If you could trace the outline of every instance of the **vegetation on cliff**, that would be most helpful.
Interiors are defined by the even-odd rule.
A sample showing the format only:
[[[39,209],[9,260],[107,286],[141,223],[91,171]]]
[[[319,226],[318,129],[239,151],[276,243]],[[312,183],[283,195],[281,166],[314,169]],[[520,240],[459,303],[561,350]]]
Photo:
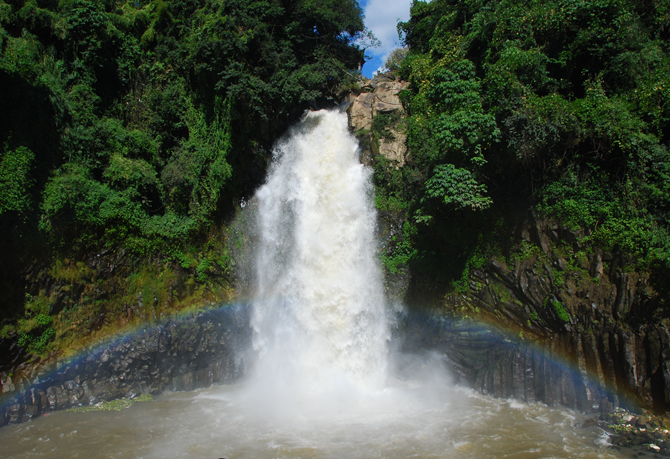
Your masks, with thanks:
[[[223,298],[231,292],[232,249],[246,245],[240,232],[224,232],[229,216],[263,179],[272,143],[306,107],[355,82],[355,71],[364,56],[355,40],[366,33],[357,1],[154,0],[150,1],[13,0],[0,5],[0,336],[34,353],[79,346],[129,323],[155,320],[187,307]],[[373,139],[393,138],[392,126],[402,125],[410,149],[403,167],[395,167],[381,156],[374,159],[377,207],[389,214],[402,215],[383,262],[390,277],[413,270],[412,299],[433,305],[449,293],[481,293],[485,284],[494,305],[505,303],[523,312],[505,319],[520,337],[558,332],[582,319],[584,330],[599,331],[609,312],[589,323],[581,314],[577,295],[603,298],[624,284],[627,273],[637,271],[640,295],[652,300],[647,312],[665,314],[670,282],[670,53],[670,6],[661,1],[589,0],[509,1],[437,0],[413,3],[411,20],[398,26],[408,47],[392,56],[387,68],[411,84],[401,95],[407,117],[387,112],[372,120]],[[524,299],[512,289],[526,279],[515,266],[546,272],[546,283]],[[553,231],[547,221],[558,226],[549,251],[523,233],[529,220],[544,221],[537,233]],[[476,274],[490,265],[504,275],[514,271],[508,286]],[[624,312],[637,305],[630,297],[606,308]],[[466,294],[454,305],[480,313]],[[575,238],[575,245],[566,243],[565,234]],[[646,289],[648,276],[655,291]]]
[[[0,315],[3,336],[18,332],[22,343],[33,352],[43,352],[53,336],[86,334],[119,316],[136,306],[174,303],[173,286],[184,299],[188,292],[217,289],[231,268],[221,227],[238,203],[262,180],[272,142],[308,104],[328,97],[353,80],[352,72],[363,59],[363,51],[354,42],[365,33],[361,8],[355,0],[254,1],[250,0],[0,0]],[[151,312],[141,311],[141,319],[151,319]]]
[[[377,172],[377,190],[385,199],[399,202],[408,219],[398,257],[413,253],[408,263],[431,281],[443,284],[441,291],[468,289],[469,271],[481,267],[488,256],[510,257],[510,246],[518,246],[518,239],[510,240],[519,223],[531,213],[554,220],[579,237],[581,258],[607,252],[607,261],[618,260],[618,269],[649,271],[655,291],[666,293],[670,282],[670,153],[670,6],[662,1],[590,0],[509,1],[505,0],[437,0],[413,2],[410,20],[398,26],[410,51],[399,66],[398,75],[412,83],[402,96],[408,113],[407,130],[410,159],[402,170]],[[656,297],[657,306],[664,305],[666,294]]]

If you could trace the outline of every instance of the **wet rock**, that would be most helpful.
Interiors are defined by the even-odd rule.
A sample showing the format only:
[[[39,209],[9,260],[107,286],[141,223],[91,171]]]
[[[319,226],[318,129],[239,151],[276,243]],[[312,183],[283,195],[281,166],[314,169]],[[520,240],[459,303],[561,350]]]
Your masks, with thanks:
[[[491,256],[483,268],[470,271],[470,293],[442,297],[446,317],[458,317],[465,313],[506,332],[495,331],[464,342],[454,338],[460,333],[451,326],[428,332],[432,324],[419,325],[416,334],[446,335],[424,346],[436,346],[460,382],[488,394],[540,401],[553,405],[563,405],[587,411],[608,411],[618,407],[641,408],[662,412],[670,409],[670,336],[667,318],[645,315],[654,294],[649,288],[648,275],[642,272],[624,272],[616,265],[618,254],[605,254],[595,249],[587,256],[580,244],[585,234],[565,228],[530,211],[514,234],[527,242],[509,256]],[[484,348],[487,356],[484,360],[478,355]],[[553,362],[564,362],[563,368]],[[414,337],[406,342],[416,343]]]
[[[590,418],[586,420],[579,424],[579,427],[582,428],[594,427],[599,425],[599,421],[598,418]]]
[[[242,377],[246,369],[244,364],[250,343],[249,308],[241,307],[207,311],[179,319],[172,319],[163,325],[142,331],[138,335],[127,337],[102,349],[95,349],[71,362],[57,361],[58,370],[41,377],[38,383],[18,394],[14,390],[11,402],[7,401],[0,406],[0,425],[23,422],[44,412],[91,405],[104,401],[110,401],[122,398],[133,398],[145,393],[157,394],[165,390],[189,390],[217,383],[231,383]],[[43,361],[43,365],[53,365],[52,361]]]

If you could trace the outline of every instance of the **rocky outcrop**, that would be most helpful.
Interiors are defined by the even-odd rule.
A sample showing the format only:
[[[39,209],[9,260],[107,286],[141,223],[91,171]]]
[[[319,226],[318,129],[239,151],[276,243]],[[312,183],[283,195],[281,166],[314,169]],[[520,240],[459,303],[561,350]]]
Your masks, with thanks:
[[[656,401],[651,390],[651,381],[635,383],[635,369],[645,365],[648,354],[643,344],[635,354],[635,340],[643,336],[652,336],[651,341],[669,332],[665,326],[644,330],[631,341],[622,329],[599,336],[571,333],[559,334],[545,341],[526,341],[489,325],[461,319],[433,318],[427,321],[410,316],[403,321],[401,351],[418,354],[427,350],[438,351],[456,381],[486,394],[498,397],[513,398],[529,403],[542,402],[552,406],[563,406],[587,412],[598,411],[607,412],[620,405],[635,410],[642,408],[653,408]],[[656,376],[645,371],[638,377],[644,381]],[[668,402],[663,392],[659,400],[662,405]],[[667,388],[666,379],[656,382]]]
[[[629,261],[623,253],[610,253],[584,242],[589,235],[582,230],[571,230],[554,221],[544,220],[532,209],[512,234],[499,235],[503,239],[515,241],[508,254],[491,256],[483,266],[469,271],[469,292],[428,298],[418,290],[437,290],[432,279],[416,279],[426,275],[399,264],[385,270],[386,292],[393,303],[422,304],[432,311],[429,318],[415,311],[402,317],[396,336],[401,351],[412,353],[438,351],[458,381],[488,394],[569,407],[585,411],[601,410],[605,412],[619,406],[635,409],[644,408],[664,413],[670,409],[670,324],[658,307],[660,303],[646,273],[623,269]],[[401,168],[408,159],[402,106],[399,95],[408,83],[396,80],[390,75],[381,75],[363,85],[361,93],[353,97],[348,111],[351,129],[359,136],[363,149],[363,163],[379,154],[388,160],[387,167]],[[382,256],[392,258],[402,239],[403,215],[380,211],[379,239]]]
[[[635,415],[625,410],[618,409],[613,412],[601,415],[600,420],[594,419],[587,420],[584,424],[593,425],[597,424],[611,433],[610,441],[614,445],[628,447],[642,447],[648,451],[654,451],[670,457],[670,417],[651,414]],[[638,458],[644,455],[638,453]]]
[[[166,390],[189,390],[217,383],[232,383],[243,375],[248,364],[248,355],[251,333],[249,326],[249,308],[239,306],[199,312],[188,317],[171,319],[160,325],[144,329],[112,344],[94,349],[70,361],[61,361],[54,357],[22,364],[11,373],[0,372],[4,392],[0,409],[0,425],[27,421],[43,413],[123,398],[134,398],[143,394],[157,394]]]
[[[484,266],[470,271],[469,293],[451,293],[445,298],[440,314],[425,319],[410,315],[402,322],[403,350],[416,353],[426,349],[436,349],[458,380],[484,393],[531,402],[539,401],[552,405],[561,405],[585,411],[607,411],[619,406],[631,409],[649,409],[662,413],[670,409],[670,326],[658,307],[658,300],[644,272],[624,272],[620,254],[602,253],[582,246],[583,235],[531,214],[518,230],[521,242],[510,254],[491,256]]]
[[[370,131],[372,127],[374,94],[373,92],[363,92],[354,98],[348,110],[350,127],[356,132],[363,130]]]
[[[363,91],[354,98],[348,110],[351,129],[360,137],[370,137],[362,143],[371,145],[373,155],[380,155],[391,161],[395,168],[400,168],[405,164],[407,151],[406,140],[403,124],[397,122],[398,118],[390,125],[384,126],[384,132],[374,132],[373,119],[379,115],[402,114],[404,110],[399,96],[400,92],[408,87],[409,83],[404,81],[396,80],[391,77],[382,75],[376,77],[363,86]]]

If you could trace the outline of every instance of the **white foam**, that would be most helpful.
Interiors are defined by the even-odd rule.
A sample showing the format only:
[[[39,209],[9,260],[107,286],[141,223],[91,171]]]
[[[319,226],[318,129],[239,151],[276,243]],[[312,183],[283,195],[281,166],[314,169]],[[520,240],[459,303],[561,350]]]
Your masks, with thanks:
[[[369,169],[360,164],[357,141],[348,131],[346,114],[332,111],[308,112],[303,120],[275,150],[273,163],[267,182],[257,193],[260,242],[256,255],[257,294],[252,321],[254,332],[253,345],[258,357],[253,377],[248,386],[265,408],[278,407],[282,413],[297,408],[320,412],[337,410],[346,405],[359,405],[383,387],[386,377],[389,329],[380,270],[376,256],[376,215],[373,203]]]

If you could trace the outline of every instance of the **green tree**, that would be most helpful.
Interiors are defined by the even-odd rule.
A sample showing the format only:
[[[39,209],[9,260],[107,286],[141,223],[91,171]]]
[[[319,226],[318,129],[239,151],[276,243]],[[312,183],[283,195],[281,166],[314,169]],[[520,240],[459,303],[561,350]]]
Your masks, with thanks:
[[[413,2],[409,21],[398,26],[410,52],[400,65],[401,75],[412,83],[403,100],[409,113],[408,141],[423,188],[412,197],[416,221],[428,224],[415,242],[453,260],[468,242],[478,247],[484,241],[450,228],[457,224],[481,235],[495,229],[492,223],[531,206],[575,229],[583,229],[589,236],[583,242],[591,247],[627,254],[637,268],[653,270],[657,289],[668,284],[668,181],[670,129],[670,56],[668,52],[668,8],[661,2],[634,2],[626,0],[474,1],[436,0]],[[469,202],[486,204],[467,206]]]

